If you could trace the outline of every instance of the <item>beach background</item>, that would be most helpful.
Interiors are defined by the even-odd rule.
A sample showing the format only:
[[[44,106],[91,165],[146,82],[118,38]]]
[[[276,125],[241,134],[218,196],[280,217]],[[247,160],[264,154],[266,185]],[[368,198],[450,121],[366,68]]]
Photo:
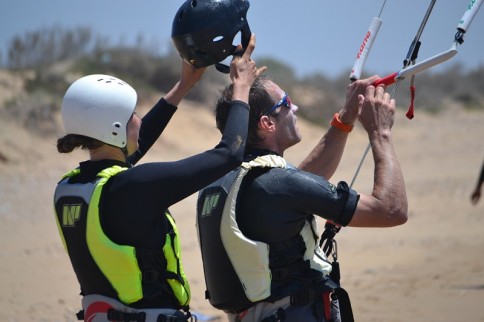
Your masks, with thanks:
[[[344,228],[337,236],[343,286],[350,294],[356,321],[383,321],[387,322],[422,321],[484,321],[484,199],[475,206],[469,202],[484,160],[484,112],[452,105],[440,113],[427,114],[417,109],[414,120],[405,119],[403,108],[398,110],[393,132],[395,147],[404,173],[409,205],[409,220],[405,225],[393,228],[368,229]],[[62,174],[77,166],[78,162],[87,158],[86,152],[77,151],[69,155],[56,153],[56,135],[35,135],[29,128],[3,113],[0,119],[0,267],[0,321],[76,321],[75,313],[80,309],[79,287],[58,233],[54,218],[52,199],[56,184]],[[212,111],[185,100],[162,136],[142,162],[176,160],[211,148],[218,143],[220,136],[215,128]],[[224,314],[212,308],[204,296],[205,286],[195,226],[196,194],[171,207],[181,234],[183,263],[192,288],[193,296],[191,307],[193,311],[220,321],[226,321]],[[341,165],[331,181],[351,181],[368,142],[364,131],[358,125],[350,136]],[[303,142],[288,150],[285,156],[291,163],[298,164],[325,132],[329,120],[322,120],[320,127],[299,118],[298,123],[303,135]],[[359,192],[371,193],[373,176],[373,160],[369,153],[353,187]],[[0,102],[4,102],[14,90],[22,85],[20,80],[0,77]],[[157,100],[157,96],[140,107],[140,115]]]

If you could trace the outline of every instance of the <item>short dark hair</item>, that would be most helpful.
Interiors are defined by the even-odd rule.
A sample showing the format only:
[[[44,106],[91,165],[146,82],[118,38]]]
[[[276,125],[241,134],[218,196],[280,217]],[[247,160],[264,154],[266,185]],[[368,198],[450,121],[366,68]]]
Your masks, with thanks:
[[[248,137],[247,144],[261,142],[262,138],[257,135],[258,123],[261,116],[268,111],[274,104],[273,100],[267,90],[266,85],[271,80],[266,76],[262,75],[257,77],[251,87],[249,94],[249,105],[250,107],[248,129]],[[223,134],[229,113],[233,93],[233,85],[229,84],[221,93],[221,96],[216,103],[215,112],[216,125],[220,132]]]
[[[89,137],[81,135],[73,134],[69,134],[63,137],[62,137],[57,140],[57,149],[59,153],[69,153],[78,148],[85,149],[85,150],[98,148],[104,144],[104,143],[96,139]]]

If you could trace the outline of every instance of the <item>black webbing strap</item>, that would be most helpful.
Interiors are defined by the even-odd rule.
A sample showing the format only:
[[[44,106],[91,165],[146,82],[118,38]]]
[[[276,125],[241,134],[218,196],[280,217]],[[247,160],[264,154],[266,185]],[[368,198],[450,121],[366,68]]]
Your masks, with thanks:
[[[333,245],[333,243],[335,235],[340,231],[341,227],[334,224],[328,221],[327,221],[325,225],[325,229],[321,236],[319,244],[319,245],[328,258],[329,257],[333,250],[334,243]]]
[[[112,308],[110,308],[107,312],[107,316],[108,320],[112,321],[127,322],[135,321],[138,322],[145,322],[146,318],[146,313],[142,312],[134,313],[129,313],[116,310]]]
[[[314,302],[315,296],[315,295],[314,291],[308,288],[306,288],[290,296],[290,304],[293,305],[306,305]]]

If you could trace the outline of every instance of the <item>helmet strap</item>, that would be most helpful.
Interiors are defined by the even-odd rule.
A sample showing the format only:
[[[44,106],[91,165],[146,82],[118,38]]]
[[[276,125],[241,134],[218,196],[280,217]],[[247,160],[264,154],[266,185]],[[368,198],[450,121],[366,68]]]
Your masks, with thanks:
[[[230,72],[230,67],[227,65],[219,62],[215,64],[215,68],[220,72],[224,73],[225,74],[229,74]]]
[[[215,68],[220,72],[224,73],[225,74],[229,74],[230,72],[230,67],[227,65],[220,62],[219,62],[215,64]],[[236,56],[242,56],[244,53],[247,46],[247,44],[245,44],[242,50],[238,51],[235,51],[237,47],[236,46],[232,46],[231,55]]]

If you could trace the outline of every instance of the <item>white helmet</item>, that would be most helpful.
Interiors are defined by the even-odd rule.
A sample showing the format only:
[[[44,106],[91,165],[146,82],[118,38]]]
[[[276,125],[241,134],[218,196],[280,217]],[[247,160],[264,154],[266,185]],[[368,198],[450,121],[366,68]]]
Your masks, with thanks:
[[[107,75],[96,74],[83,77],[74,82],[68,89],[64,97],[62,105],[61,112],[65,130],[67,134],[77,134],[97,139],[107,144],[122,148],[126,147],[127,143],[127,125],[134,111],[137,101],[137,95],[135,90],[127,83],[117,78]]]

